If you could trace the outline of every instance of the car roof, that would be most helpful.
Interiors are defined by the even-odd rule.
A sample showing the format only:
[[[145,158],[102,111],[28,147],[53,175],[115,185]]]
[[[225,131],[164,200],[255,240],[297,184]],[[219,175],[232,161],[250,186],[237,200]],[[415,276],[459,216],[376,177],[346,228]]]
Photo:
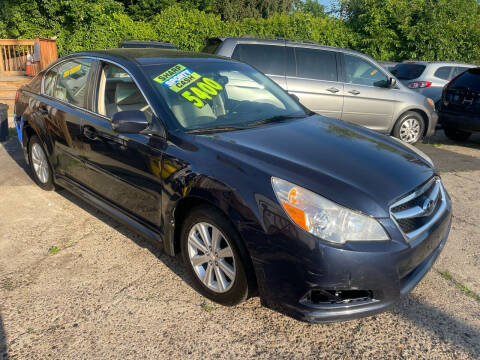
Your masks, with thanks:
[[[429,65],[438,65],[449,66],[447,65],[453,66],[457,66],[462,65],[475,67],[479,65],[470,64],[461,62],[447,61],[404,61],[400,64],[415,64],[428,66]]]
[[[246,36],[242,37],[212,37],[207,40],[213,40],[217,39],[223,42],[229,41],[243,43],[268,44],[272,44],[276,43],[281,44],[292,45],[297,46],[318,48],[335,51],[339,51],[347,53],[356,54],[368,57],[372,59],[371,57],[361,52],[356,51],[351,49],[344,48],[325,45],[315,42],[307,40],[296,39],[282,38],[278,38],[278,37],[270,39],[268,38],[258,38]]]
[[[230,59],[210,54],[182,51],[172,49],[150,48],[117,48],[119,49],[114,49],[90,51],[86,51],[69,54],[67,57],[89,56],[92,57],[104,58],[124,63],[126,62],[130,62],[140,66],[145,65],[150,65],[163,63],[167,63],[181,59],[184,61],[193,60],[209,60],[216,61],[220,60],[227,61],[233,61]]]
[[[155,47],[173,49],[177,49],[177,47],[173,44],[167,42],[151,41],[131,40],[124,40],[119,43],[119,47],[121,48],[126,45],[135,45],[149,47]]]

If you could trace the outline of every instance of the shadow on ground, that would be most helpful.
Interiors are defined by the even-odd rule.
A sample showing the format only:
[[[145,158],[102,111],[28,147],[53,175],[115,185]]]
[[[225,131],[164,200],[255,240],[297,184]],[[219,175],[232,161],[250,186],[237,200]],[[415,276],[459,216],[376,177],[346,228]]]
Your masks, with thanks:
[[[112,218],[75,195],[64,189],[60,189],[56,192],[74,204],[119,232],[126,237],[134,242],[139,246],[147,249],[156,257],[161,261],[172,271],[190,286],[194,288],[192,283],[184,270],[182,261],[180,256],[173,257],[168,255],[163,252],[163,246],[161,243],[157,243],[150,241],[138,234],[132,229]]]
[[[442,131],[437,131],[437,133],[434,137],[427,139],[427,143],[420,143],[416,145],[419,149],[428,155],[433,161],[436,167],[439,172],[470,171],[480,170],[480,157],[468,155],[460,152],[471,152],[476,150],[480,150],[480,136],[473,136],[469,141],[460,143],[450,140],[444,136]]]
[[[6,332],[5,332],[1,315],[0,313],[0,359],[3,360],[9,359],[8,358],[7,346],[6,337]]]
[[[409,321],[417,327],[435,335],[439,339],[455,345],[471,355],[474,359],[478,358],[480,351],[480,333],[478,329],[467,324],[459,318],[456,318],[436,308],[422,302],[413,295],[409,295],[390,311],[391,312]]]

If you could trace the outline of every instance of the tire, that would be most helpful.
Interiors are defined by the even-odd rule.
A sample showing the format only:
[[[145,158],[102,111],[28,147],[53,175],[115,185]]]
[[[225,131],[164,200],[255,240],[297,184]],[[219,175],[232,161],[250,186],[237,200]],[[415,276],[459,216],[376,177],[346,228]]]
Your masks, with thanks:
[[[204,296],[220,304],[228,306],[236,305],[246,300],[249,295],[249,283],[253,284],[246,275],[250,273],[248,258],[242,242],[239,235],[226,217],[215,208],[208,206],[199,206],[191,210],[183,223],[180,237],[182,258],[189,276],[195,288]],[[217,241],[217,252],[205,247],[202,230],[206,230],[211,240],[214,233],[214,227],[220,234],[220,242]],[[194,266],[191,260],[193,256],[203,262]],[[188,241],[193,236],[197,238],[197,242]],[[210,277],[206,276],[209,266],[211,270]],[[199,242],[206,251],[199,250]],[[233,280],[228,276],[234,274]],[[218,274],[222,281],[218,281]],[[231,256],[222,257],[222,254]]]
[[[444,128],[444,132],[447,138],[452,139],[450,140],[456,141],[463,142],[468,140],[472,133],[468,132],[466,132],[452,128]]]
[[[41,142],[38,137],[34,135],[30,139],[28,147],[28,154],[30,166],[34,180],[38,186],[44,190],[49,191],[54,190],[55,186],[53,180],[53,173],[51,165],[46,154],[47,154]]]
[[[425,129],[425,122],[422,116],[418,113],[414,111],[408,111],[401,116],[397,121],[394,128],[393,133],[394,136],[403,141],[410,144],[414,144],[418,142],[422,137]]]

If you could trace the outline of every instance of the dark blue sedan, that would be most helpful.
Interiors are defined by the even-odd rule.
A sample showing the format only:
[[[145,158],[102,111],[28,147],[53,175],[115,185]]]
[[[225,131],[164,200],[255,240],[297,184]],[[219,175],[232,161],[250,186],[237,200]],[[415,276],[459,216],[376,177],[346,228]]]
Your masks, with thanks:
[[[373,314],[384,310],[412,289],[429,270],[445,244],[451,224],[451,202],[431,161],[416,149],[369,130],[312,113],[265,76],[246,64],[208,55],[152,49],[118,49],[106,51],[76,53],[58,60],[19,91],[15,107],[15,120],[22,145],[36,183],[43,189],[65,188],[160,244],[169,255],[181,253],[188,273],[201,294],[221,304],[233,306],[258,293],[263,304],[302,320],[314,322],[344,320]]]

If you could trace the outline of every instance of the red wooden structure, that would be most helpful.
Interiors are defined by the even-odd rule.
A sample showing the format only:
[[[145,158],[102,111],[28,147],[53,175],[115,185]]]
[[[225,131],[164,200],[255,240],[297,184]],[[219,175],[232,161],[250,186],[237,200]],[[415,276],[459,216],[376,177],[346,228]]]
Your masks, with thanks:
[[[0,39],[0,75],[6,76],[19,75],[24,75],[26,70],[27,56],[29,54],[33,56],[35,50],[39,51],[39,61],[36,62],[35,67],[35,73],[43,69],[58,58],[57,51],[56,40],[51,39],[37,38],[33,40]]]

